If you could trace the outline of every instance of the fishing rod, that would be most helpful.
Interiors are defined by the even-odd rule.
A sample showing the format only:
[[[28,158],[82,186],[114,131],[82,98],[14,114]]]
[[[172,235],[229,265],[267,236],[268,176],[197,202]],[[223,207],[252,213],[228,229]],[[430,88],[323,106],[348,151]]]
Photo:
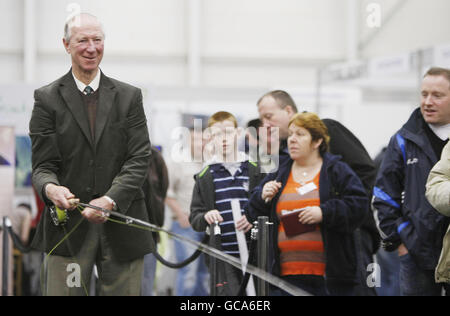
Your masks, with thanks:
[[[107,215],[113,216],[121,219],[125,221],[125,223],[121,222],[120,223],[137,228],[149,230],[153,232],[163,232],[174,238],[192,245],[196,247],[201,251],[218,259],[230,264],[235,267],[241,270],[243,269],[242,264],[240,260],[217,249],[206,245],[202,243],[177,234],[155,225],[142,220],[131,217],[118,212],[93,205],[79,202],[78,200],[69,200],[70,203],[75,206],[81,206],[81,207],[94,209],[103,212],[102,216],[111,220]],[[279,288],[284,290],[290,294],[296,296],[310,296],[311,294],[301,289],[290,284],[276,276],[269,273],[250,264],[245,267],[246,272],[255,276]]]

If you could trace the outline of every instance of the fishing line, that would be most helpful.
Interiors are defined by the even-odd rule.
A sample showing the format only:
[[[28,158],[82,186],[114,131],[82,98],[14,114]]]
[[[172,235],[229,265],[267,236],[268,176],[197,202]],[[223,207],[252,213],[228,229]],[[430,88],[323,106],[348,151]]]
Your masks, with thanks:
[[[45,287],[47,287],[47,283],[48,279],[47,275],[48,273],[47,264],[49,258],[52,254],[63,242],[67,240],[69,246],[68,239],[72,234],[81,224],[85,219],[83,216],[72,229],[67,233],[66,228],[65,230],[65,225],[61,225],[64,232],[64,236],[49,252],[45,257],[43,263],[41,267],[40,277],[41,281],[41,291],[43,295],[47,293],[47,291],[44,292],[44,287],[43,289],[44,282],[42,282],[43,279],[44,269],[47,270],[45,281]],[[62,222],[67,222],[68,218],[64,218],[62,214],[65,213],[67,216],[67,211],[62,210],[55,206],[55,209],[58,213],[58,217],[62,219]],[[86,287],[82,277],[80,275],[81,282],[86,296],[89,296],[89,294]],[[76,263],[77,263],[73,253],[71,253],[72,259]],[[81,212],[82,210],[80,206],[77,206],[77,209]]]

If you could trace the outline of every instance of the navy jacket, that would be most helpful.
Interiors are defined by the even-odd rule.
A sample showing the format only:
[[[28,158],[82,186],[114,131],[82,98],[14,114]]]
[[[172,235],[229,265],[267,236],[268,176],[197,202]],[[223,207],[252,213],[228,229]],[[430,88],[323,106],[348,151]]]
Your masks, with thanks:
[[[323,221],[320,226],[325,249],[326,263],[326,276],[327,282],[338,281],[342,282],[357,283],[357,264],[355,240],[354,235],[356,230],[369,214],[367,193],[361,181],[346,163],[341,161],[339,156],[325,153],[319,181],[320,206],[323,213]],[[293,162],[290,158],[283,160],[277,173],[269,174],[252,192],[249,204],[249,218],[253,221],[259,216],[267,216],[274,224],[272,243],[272,274],[280,275],[280,268],[278,244],[278,228],[279,222],[276,212],[276,205],[289,177]],[[282,183],[282,187],[272,201],[266,204],[261,197],[262,190],[264,183],[274,180]]]
[[[428,176],[432,168],[439,160],[430,144],[425,131],[425,122],[419,109],[416,109],[406,124],[391,138],[378,174],[374,190],[373,207],[378,212],[379,226],[385,248],[389,251],[394,251],[402,242],[419,267],[426,270],[434,270],[437,264],[442,247],[442,240],[449,222],[431,206],[425,196],[425,187]]]

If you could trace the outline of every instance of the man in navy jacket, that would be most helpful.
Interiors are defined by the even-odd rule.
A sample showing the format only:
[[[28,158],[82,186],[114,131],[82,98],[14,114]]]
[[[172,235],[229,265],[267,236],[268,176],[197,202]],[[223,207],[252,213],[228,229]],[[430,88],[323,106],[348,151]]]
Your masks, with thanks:
[[[391,139],[378,174],[374,191],[373,207],[377,210],[380,230],[382,236],[385,249],[389,251],[397,250],[400,257],[400,289],[402,295],[440,295],[442,287],[434,282],[434,270],[437,264],[442,247],[442,240],[450,221],[440,214],[430,205],[425,196],[425,184],[431,169],[439,160],[443,147],[447,143],[450,130],[450,69],[432,68],[426,74],[423,80],[421,95],[421,106],[413,112],[409,120]]]

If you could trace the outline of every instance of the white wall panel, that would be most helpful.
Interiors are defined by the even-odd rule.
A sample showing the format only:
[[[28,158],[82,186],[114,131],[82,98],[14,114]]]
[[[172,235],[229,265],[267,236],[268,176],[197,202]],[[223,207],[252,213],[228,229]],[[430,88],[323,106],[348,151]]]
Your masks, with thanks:
[[[82,11],[89,12],[99,17],[104,25],[106,36],[106,46],[111,53],[117,52],[122,53],[134,53],[138,52],[150,54],[179,54],[185,51],[184,16],[184,0],[132,0],[128,1],[112,0],[99,0],[95,1],[77,0]],[[40,0],[38,8],[38,51],[52,53],[61,51],[64,22],[69,13],[66,9],[69,4],[76,1],[70,0]]]
[[[0,0],[0,30],[2,30],[0,36],[0,53],[3,51],[11,52],[12,51],[16,51],[23,48],[23,42],[22,38],[23,28],[23,6],[22,1],[12,0]]]
[[[450,1],[446,0],[408,0],[392,17],[389,21],[383,20],[389,12],[394,6],[395,2],[401,0],[383,0],[375,2],[380,3],[382,11],[381,29],[377,35],[363,51],[364,56],[371,57],[389,55],[410,52],[419,49],[431,47],[438,44],[450,42],[450,20],[448,17],[450,10]],[[363,31],[362,37],[367,36],[372,30],[368,29],[364,20],[361,28]],[[374,1],[367,0],[363,3],[369,3]]]
[[[267,57],[310,57],[329,58],[342,57],[345,49],[344,37],[345,24],[343,23],[344,1],[326,0],[311,1],[307,0],[209,0],[204,2],[204,55],[209,56],[233,56],[248,55]]]
[[[22,82],[23,78],[23,62],[21,54],[0,54],[0,83],[15,83]]]
[[[215,64],[208,64],[203,71],[204,85],[209,86],[253,87],[265,87],[269,88],[275,86],[295,86],[310,85],[316,81],[316,70],[310,67],[292,66],[286,66],[282,67],[278,66],[259,64],[248,65],[242,64],[237,65]]]
[[[385,102],[383,103],[369,103],[359,106],[348,107],[343,110],[344,116],[341,121],[346,126],[357,136],[364,145],[369,153],[373,158],[380,152],[382,148],[388,144],[391,137],[405,124],[412,113],[411,104],[402,102],[392,103]]]

